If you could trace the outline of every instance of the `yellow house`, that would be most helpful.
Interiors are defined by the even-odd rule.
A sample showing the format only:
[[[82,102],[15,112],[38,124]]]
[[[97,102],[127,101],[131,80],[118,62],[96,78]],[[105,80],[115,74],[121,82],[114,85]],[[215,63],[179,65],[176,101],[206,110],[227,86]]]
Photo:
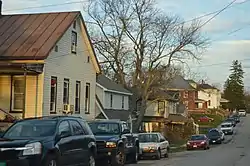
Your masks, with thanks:
[[[100,68],[88,35],[87,30],[80,12],[61,12],[59,13],[23,14],[19,15],[0,15],[0,109],[4,110],[12,115],[16,117],[23,118],[40,116],[61,115],[65,113],[69,113],[81,116],[87,119],[92,119],[96,116],[95,109],[95,97],[96,75],[100,72]],[[3,114],[0,115],[3,119]]]

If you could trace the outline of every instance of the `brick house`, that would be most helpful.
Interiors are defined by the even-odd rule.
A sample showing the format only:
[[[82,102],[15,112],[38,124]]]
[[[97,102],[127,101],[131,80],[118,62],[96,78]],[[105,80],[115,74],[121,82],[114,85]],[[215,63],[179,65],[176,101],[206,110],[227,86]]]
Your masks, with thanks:
[[[181,76],[176,76],[171,82],[168,86],[168,90],[172,92],[172,93],[176,93],[176,97],[178,97],[181,103],[185,105],[188,112],[193,111],[204,111],[207,107],[207,101],[200,99],[199,98],[197,89],[190,84],[190,80],[186,80]]]

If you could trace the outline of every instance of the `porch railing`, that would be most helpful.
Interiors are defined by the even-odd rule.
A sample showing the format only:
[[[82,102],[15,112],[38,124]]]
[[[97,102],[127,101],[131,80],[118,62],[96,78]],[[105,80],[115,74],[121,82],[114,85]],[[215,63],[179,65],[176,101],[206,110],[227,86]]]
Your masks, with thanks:
[[[10,114],[10,113],[6,111],[1,108],[0,107],[0,111],[4,113],[6,115],[10,117],[14,120],[15,120],[15,117]]]

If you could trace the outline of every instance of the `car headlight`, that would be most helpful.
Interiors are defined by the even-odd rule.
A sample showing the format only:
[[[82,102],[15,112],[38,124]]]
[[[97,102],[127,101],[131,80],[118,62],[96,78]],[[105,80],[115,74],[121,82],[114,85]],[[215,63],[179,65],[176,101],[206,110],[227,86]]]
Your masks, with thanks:
[[[205,144],[205,141],[202,141],[201,144]]]
[[[41,154],[42,152],[42,144],[39,142],[34,142],[36,143],[31,143],[26,145],[23,151],[23,155],[25,156],[30,155],[34,155]]]
[[[190,145],[190,142],[187,142],[187,145]]]
[[[109,148],[115,148],[116,146],[116,142],[106,142],[106,147]]]

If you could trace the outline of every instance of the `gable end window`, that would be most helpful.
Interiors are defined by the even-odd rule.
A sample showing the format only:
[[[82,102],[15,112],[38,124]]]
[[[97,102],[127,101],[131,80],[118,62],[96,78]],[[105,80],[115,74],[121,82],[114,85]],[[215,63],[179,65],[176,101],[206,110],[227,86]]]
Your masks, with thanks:
[[[73,31],[72,32],[71,45],[71,52],[75,54],[76,54],[77,50],[77,32]]]

